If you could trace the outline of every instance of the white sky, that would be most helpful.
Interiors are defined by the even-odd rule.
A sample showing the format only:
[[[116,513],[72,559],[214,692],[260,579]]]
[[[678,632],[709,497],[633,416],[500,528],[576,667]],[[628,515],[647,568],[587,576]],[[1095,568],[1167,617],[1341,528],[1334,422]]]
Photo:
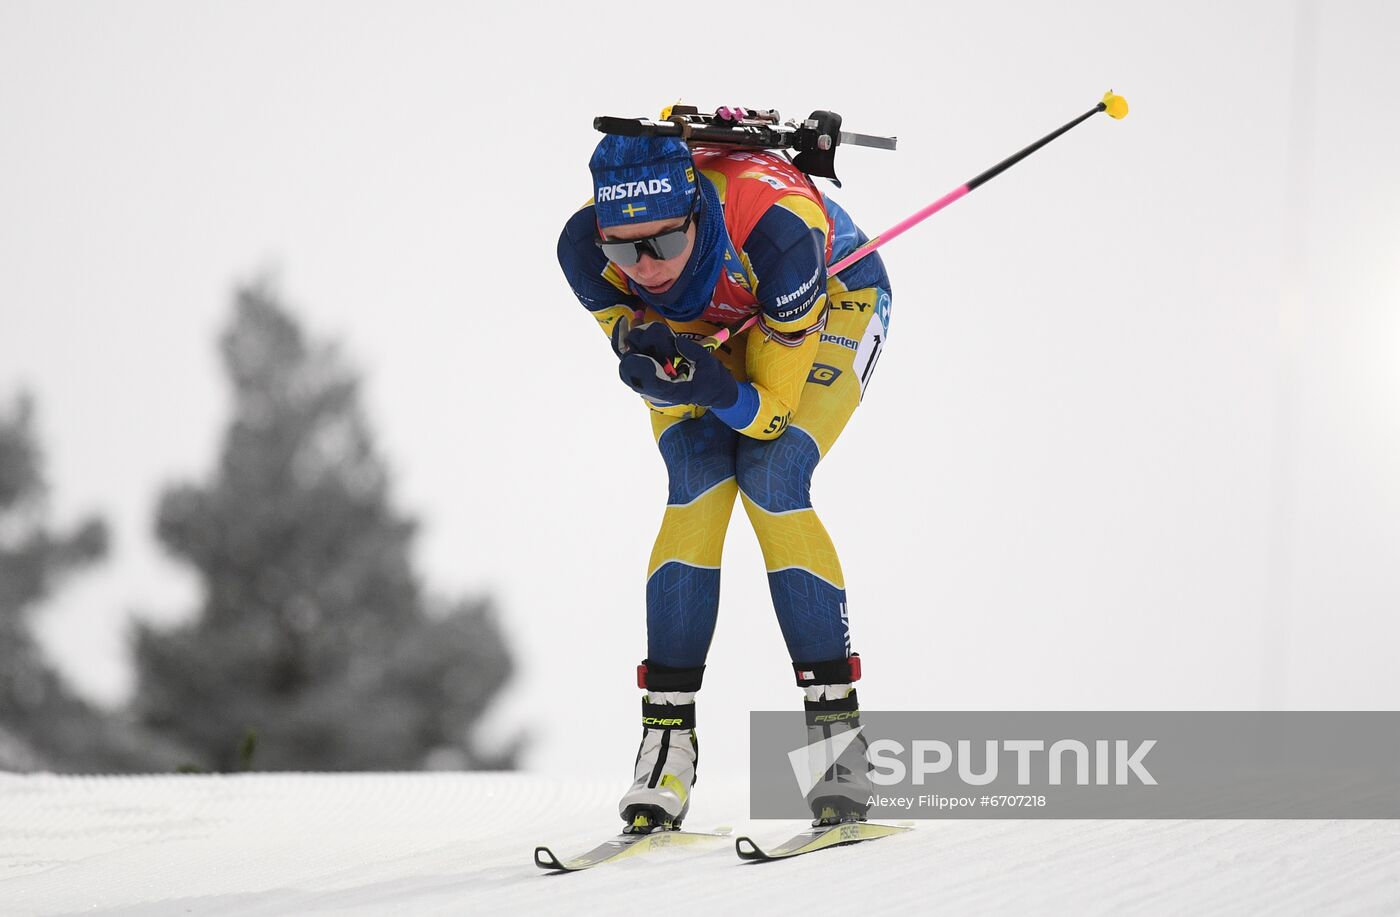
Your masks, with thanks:
[[[368,408],[405,510],[424,519],[417,560],[438,592],[492,591],[524,666],[500,718],[528,717],[538,738],[531,766],[623,772],[636,739],[632,668],[644,652],[643,576],[666,490],[644,410],[617,381],[610,351],[554,266],[561,222],[587,196],[593,115],[652,115],[670,101],[841,111],[850,130],[900,136],[899,152],[844,150],[838,198],[869,233],[882,229],[1118,90],[1133,109],[1122,124],[1098,116],[884,250],[894,287],[893,338],[865,404],[817,475],[816,504],[843,555],[867,708],[1385,708],[1400,704],[1393,654],[1400,630],[1400,124],[1394,116],[1400,7],[1388,2],[1179,4],[770,4],[722,10],[681,5],[503,4],[484,12],[462,3],[0,3],[0,398],[26,386],[36,394],[56,522],[100,512],[116,529],[111,561],[65,588],[39,615],[44,645],[84,692],[115,703],[133,684],[122,636],[132,615],[173,622],[197,606],[197,584],[153,543],[152,514],[161,485],[208,475],[228,404],[213,337],[229,318],[232,284],[268,270],[313,334],[338,338],[367,377]],[[741,512],[730,529],[721,613],[700,720],[718,759],[737,761],[744,710],[797,705],[754,538]]]

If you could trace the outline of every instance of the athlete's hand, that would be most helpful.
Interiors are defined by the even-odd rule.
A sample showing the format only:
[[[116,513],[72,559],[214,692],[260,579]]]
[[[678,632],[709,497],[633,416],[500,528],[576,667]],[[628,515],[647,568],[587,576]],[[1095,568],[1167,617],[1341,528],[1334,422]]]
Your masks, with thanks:
[[[732,405],[738,398],[738,383],[730,372],[711,352],[694,340],[678,336],[663,322],[653,322],[633,328],[624,339],[626,350],[620,362],[619,375],[628,386],[638,393],[657,402],[673,404],[692,404],[723,408]],[[672,363],[674,375],[667,374],[665,363]]]
[[[626,342],[626,337],[632,328],[632,317],[628,315],[620,315],[613,323],[610,333],[610,339],[612,348],[616,354],[620,358],[626,354],[628,350]]]

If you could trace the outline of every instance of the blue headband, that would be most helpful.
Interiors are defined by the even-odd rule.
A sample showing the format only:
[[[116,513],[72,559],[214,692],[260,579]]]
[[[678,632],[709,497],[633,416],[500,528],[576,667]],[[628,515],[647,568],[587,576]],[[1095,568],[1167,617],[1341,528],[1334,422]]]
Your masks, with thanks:
[[[682,217],[694,210],[697,199],[696,171],[689,149],[681,139],[670,137],[629,137],[607,134],[598,144],[590,161],[594,182],[594,203],[597,220],[601,228]]]

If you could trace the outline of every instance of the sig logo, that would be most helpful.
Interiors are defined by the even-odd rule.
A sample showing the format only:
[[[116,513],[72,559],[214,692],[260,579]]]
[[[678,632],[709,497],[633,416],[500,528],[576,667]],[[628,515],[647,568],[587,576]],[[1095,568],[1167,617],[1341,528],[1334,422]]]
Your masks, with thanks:
[[[826,364],[814,363],[808,377],[808,382],[830,387],[841,374],[841,369]]]

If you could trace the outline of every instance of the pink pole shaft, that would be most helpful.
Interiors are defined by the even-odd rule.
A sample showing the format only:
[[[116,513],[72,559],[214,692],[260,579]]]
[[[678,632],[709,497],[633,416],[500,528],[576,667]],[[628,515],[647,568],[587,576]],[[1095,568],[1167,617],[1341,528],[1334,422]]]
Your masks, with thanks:
[[[919,211],[896,224],[885,232],[878,235],[828,269],[828,276],[838,273],[881,247],[906,231],[967,194],[971,190],[966,184],[955,189]]]
[[[857,262],[913,227],[970,192],[968,184],[957,188],[873,238],[857,249],[828,268],[828,276],[836,274]],[[731,338],[751,328],[757,321],[757,314],[734,328],[722,329],[707,339],[713,342],[713,350]]]

